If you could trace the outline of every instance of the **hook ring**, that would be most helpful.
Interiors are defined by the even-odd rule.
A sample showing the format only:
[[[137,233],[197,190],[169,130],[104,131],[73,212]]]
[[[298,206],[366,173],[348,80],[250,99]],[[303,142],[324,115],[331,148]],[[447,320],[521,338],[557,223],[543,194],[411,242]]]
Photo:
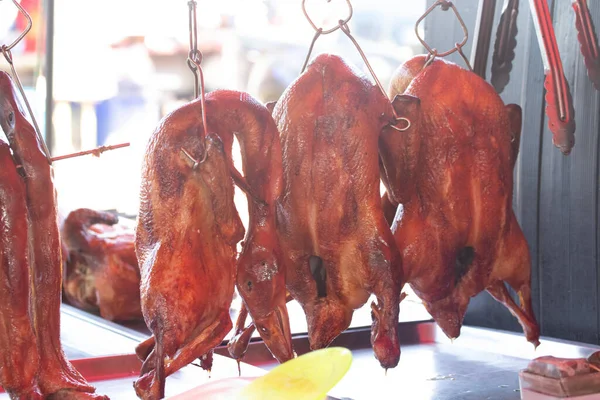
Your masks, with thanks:
[[[315,31],[320,31],[320,34],[328,34],[340,29],[341,26],[347,24],[351,19],[353,15],[353,8],[350,0],[346,0],[346,5],[347,3],[349,13],[347,17],[342,20],[343,24],[339,24],[329,29],[325,30],[321,28],[317,27],[310,17],[306,9],[306,0],[302,0],[302,10],[306,18]]]

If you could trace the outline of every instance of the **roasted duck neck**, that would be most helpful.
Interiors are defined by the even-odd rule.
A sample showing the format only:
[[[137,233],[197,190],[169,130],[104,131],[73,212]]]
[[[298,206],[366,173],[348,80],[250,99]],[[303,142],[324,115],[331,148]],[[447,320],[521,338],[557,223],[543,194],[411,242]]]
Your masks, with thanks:
[[[40,355],[39,387],[45,395],[56,395],[60,393],[71,393],[74,397],[79,392],[93,392],[94,390],[67,360],[61,346],[60,337],[60,316],[62,265],[61,245],[58,224],[56,197],[53,181],[53,172],[42,149],[42,144],[31,125],[24,116],[18,104],[14,87],[8,75],[0,71],[0,102],[3,114],[7,119],[2,125],[6,133],[16,161],[22,166],[26,191],[26,198],[30,228],[30,239],[33,287],[32,298],[33,321]]]
[[[378,140],[382,127],[392,119],[389,101],[370,81],[360,76],[339,57],[331,55],[320,55],[295,82],[291,84],[275,107],[273,115],[282,135],[284,193],[277,217],[279,235],[286,264],[288,288],[291,294],[302,306],[307,316],[309,339],[313,349],[324,347],[349,326],[354,309],[361,307],[373,293],[377,296],[377,304],[373,308],[372,341],[376,356],[385,368],[394,367],[399,360],[399,347],[397,335],[399,291],[402,273],[398,253],[388,226],[384,218],[379,195],[379,179]]]
[[[426,67],[426,56],[416,56],[398,69],[392,80],[390,94],[397,113],[411,121],[411,128],[401,133],[388,129],[384,130],[380,143],[382,175],[392,202],[403,204],[395,216],[392,227],[398,247],[402,250],[406,278],[436,321],[449,337],[457,337],[470,298],[485,290],[509,308],[522,324],[529,341],[537,343],[539,329],[531,308],[530,291],[530,261],[527,243],[512,211],[513,169],[517,158],[521,126],[521,108],[516,105],[505,105],[492,87],[475,74],[438,58]],[[521,304],[517,307],[508,293],[505,282],[520,293]]]
[[[281,149],[278,130],[268,110],[247,94],[234,91],[216,91],[209,94],[210,103],[207,112],[209,126],[218,128],[217,133],[222,139],[229,154],[231,153],[234,133],[238,140],[242,156],[243,170],[248,202],[249,223],[241,254],[238,260],[237,271],[237,287],[260,335],[269,349],[281,363],[293,358],[293,354],[286,302],[285,270],[281,258],[281,252],[275,224],[276,207],[282,194],[282,172]]]

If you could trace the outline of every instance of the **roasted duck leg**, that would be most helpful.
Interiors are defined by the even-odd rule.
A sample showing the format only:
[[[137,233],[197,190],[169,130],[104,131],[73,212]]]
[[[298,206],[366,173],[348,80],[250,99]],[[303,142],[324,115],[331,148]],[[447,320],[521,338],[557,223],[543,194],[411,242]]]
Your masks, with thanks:
[[[531,306],[530,283],[530,258],[527,244],[512,209],[513,170],[518,153],[521,128],[521,108],[515,105],[505,106],[492,87],[475,74],[438,58],[425,68],[426,56],[417,56],[398,69],[390,90],[397,113],[411,120],[411,129],[401,134],[390,129],[386,130],[381,141],[382,176],[390,203],[402,205],[395,218],[392,228],[398,247],[402,249],[405,278],[444,332],[451,338],[458,337],[469,299],[486,289],[518,318],[529,341],[538,345],[539,329]],[[521,306],[516,305],[509,295],[505,283],[518,291]]]
[[[288,291],[302,306],[307,317],[309,340],[312,349],[323,348],[349,326],[353,312],[367,301],[370,294],[375,294],[378,300],[372,304],[373,325],[371,338],[376,357],[385,369],[397,366],[400,353],[397,332],[400,288],[402,283],[399,253],[383,214],[379,192],[378,155],[377,146],[381,129],[393,119],[390,103],[379,90],[365,78],[359,76],[340,57],[321,54],[286,91],[275,107],[273,114],[282,136],[284,179],[284,194],[278,213],[278,228],[286,267]]]
[[[1,124],[7,127],[6,134],[16,162],[22,166],[25,184],[29,226],[29,233],[33,288],[32,297],[32,306],[33,318],[40,358],[38,381],[42,393],[50,398],[66,398],[79,399],[105,397],[93,394],[94,390],[67,360],[61,346],[60,337],[60,315],[62,272],[61,244],[58,225],[56,197],[53,181],[53,171],[42,150],[42,146],[34,130],[20,110],[10,76],[0,71],[0,102],[4,118],[10,122]]]
[[[280,295],[273,285],[284,282],[282,272],[271,253],[277,247],[270,232],[269,202],[278,197],[277,175],[272,163],[277,163],[277,150],[271,117],[268,110],[242,92],[217,91],[206,95],[207,124],[210,135],[204,139],[200,101],[195,101],[175,111],[165,118],[151,139],[144,162],[140,209],[136,234],[136,250],[140,264],[142,310],[147,324],[157,339],[141,343],[136,352],[145,359],[140,378],[135,384],[138,395],[146,400],[163,397],[165,377],[207,353],[220,343],[232,326],[229,314],[236,274],[235,245],[244,237],[244,230],[233,202],[232,162],[230,154],[234,131],[238,136],[247,161],[262,163],[260,174],[247,170],[248,177],[234,176],[248,191],[257,190],[252,196],[257,203],[250,203],[252,223],[265,223],[263,227],[250,228],[241,262],[243,267],[238,279],[246,288],[249,280],[256,294],[245,291],[245,300],[252,311],[253,300],[261,302]],[[286,351],[288,345],[277,332],[286,328],[280,318],[287,318],[285,307],[285,288],[281,300],[283,310],[270,301],[266,304],[275,307],[262,313],[261,324],[272,336],[272,349],[281,347]]]
[[[30,281],[28,247],[28,231],[25,187],[18,173],[8,145],[0,139],[0,215],[0,255],[1,266],[0,277],[0,322],[0,384],[13,399],[43,399],[37,385],[37,377],[39,362],[39,357],[29,309],[30,301]],[[12,129],[8,124],[14,123],[14,117],[8,117],[3,110],[0,119],[3,131],[7,132]]]
[[[64,286],[64,292],[70,303],[77,307],[91,311],[99,311],[102,317],[109,320],[129,320],[142,318],[140,302],[140,274],[134,247],[134,234],[133,230],[118,223],[118,217],[110,213],[87,209],[78,209],[69,213],[62,226],[62,238],[67,250],[66,270]]]

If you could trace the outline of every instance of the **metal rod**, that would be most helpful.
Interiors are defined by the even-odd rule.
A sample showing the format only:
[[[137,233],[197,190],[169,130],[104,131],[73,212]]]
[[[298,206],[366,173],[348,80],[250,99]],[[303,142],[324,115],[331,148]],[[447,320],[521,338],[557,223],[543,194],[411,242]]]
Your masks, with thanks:
[[[45,118],[45,140],[49,148],[53,148],[54,142],[53,120],[54,98],[53,100],[54,80],[53,72],[54,70],[54,27],[54,0],[46,0],[46,33],[45,44],[46,48],[45,55],[45,65],[44,72],[46,80]]]
[[[91,154],[98,157],[104,152],[113,150],[130,146],[130,143],[124,143],[116,145],[103,146],[90,150],[82,151],[65,155],[54,157],[53,156],[52,161],[58,161],[62,160]]]
[[[203,124],[203,129],[204,137],[208,137],[208,132],[206,115],[205,96],[205,89],[203,73],[201,66],[203,56],[197,47],[197,32],[196,9],[196,1],[193,0],[188,1],[189,15],[189,41],[190,47],[188,55],[187,63],[194,76],[194,97],[197,99],[200,95],[201,108]],[[201,162],[205,161],[207,154],[205,153]]]
[[[12,74],[16,85],[20,93],[25,104],[33,124],[38,140],[41,144],[46,157],[50,165],[52,164],[52,160],[50,157],[50,153],[42,136],[34,114],[30,105],[19,77],[13,63],[12,55],[10,50],[3,46],[1,50],[5,58],[9,64],[11,69]]]
[[[305,70],[307,66],[314,47],[316,41],[322,33],[322,28],[318,28],[314,35],[309,48],[306,58],[300,73],[302,74]]]

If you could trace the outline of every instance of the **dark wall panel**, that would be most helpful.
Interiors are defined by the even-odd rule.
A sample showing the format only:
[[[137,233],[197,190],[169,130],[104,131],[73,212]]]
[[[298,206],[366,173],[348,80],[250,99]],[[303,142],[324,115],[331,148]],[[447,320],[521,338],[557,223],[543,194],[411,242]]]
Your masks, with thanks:
[[[554,25],[567,79],[571,87],[576,113],[577,130],[575,148],[570,156],[564,156],[553,146],[544,111],[543,66],[538,43],[533,26],[528,2],[521,2],[518,23],[519,30],[511,80],[501,96],[506,103],[517,103],[523,108],[524,119],[520,155],[515,170],[514,209],[529,244],[532,261],[532,292],[534,307],[544,335],[599,344],[599,260],[600,239],[597,234],[600,218],[598,214],[599,198],[599,175],[600,93],[593,88],[588,78],[576,36],[574,12],[570,1],[548,0],[554,16]],[[520,327],[510,313],[484,292],[472,300],[465,320],[467,324],[520,331]],[[451,14],[438,11],[427,19],[425,25],[426,39],[431,46],[443,50],[451,47],[461,36],[460,27]],[[464,0],[456,3],[472,35],[475,22],[478,0]],[[600,2],[588,1],[594,22],[600,27]],[[498,23],[503,2],[498,0],[494,25]],[[464,65],[459,56],[453,55],[450,60]],[[487,75],[489,81],[491,62],[490,53]],[[470,56],[470,42],[464,52]]]

